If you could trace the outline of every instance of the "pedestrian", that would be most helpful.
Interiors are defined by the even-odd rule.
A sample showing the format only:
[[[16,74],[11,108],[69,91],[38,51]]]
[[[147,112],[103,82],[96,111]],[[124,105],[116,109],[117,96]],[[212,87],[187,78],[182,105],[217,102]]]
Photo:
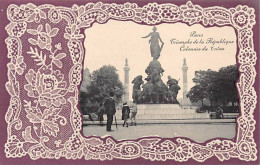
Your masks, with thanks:
[[[92,121],[94,125],[94,122],[94,121],[91,115],[91,114],[87,109],[87,107],[81,107],[81,110],[84,116],[88,116],[90,121]],[[85,123],[84,126],[87,126],[89,124]],[[87,118],[86,119],[87,121]]]
[[[101,123],[99,123],[101,127],[102,126],[105,124],[103,124],[104,118],[103,116],[104,112],[104,107],[102,103],[101,103],[99,108],[97,112],[99,122]]]
[[[115,102],[113,98],[114,94],[115,93],[111,92],[109,94],[110,97],[107,99],[106,100],[104,104],[104,110],[107,115],[107,124],[106,131],[110,132],[115,131],[111,129],[111,127],[113,120],[113,114],[114,116],[116,112],[115,103]]]
[[[137,106],[134,100],[133,103],[131,113],[131,126],[134,126],[132,125],[136,126],[137,125],[136,120],[137,108]]]
[[[128,126],[128,118],[129,120],[130,109],[126,102],[124,104],[123,102],[122,115],[122,120],[124,120],[123,127],[126,125],[127,128]]]
[[[221,107],[217,107],[216,112],[216,117],[217,119],[221,119],[224,118],[223,113],[223,109]]]

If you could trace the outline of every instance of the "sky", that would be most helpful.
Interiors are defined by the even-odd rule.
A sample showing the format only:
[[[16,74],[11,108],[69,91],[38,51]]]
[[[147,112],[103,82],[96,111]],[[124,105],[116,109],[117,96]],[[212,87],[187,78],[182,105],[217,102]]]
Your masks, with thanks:
[[[164,45],[159,59],[158,60],[165,71],[162,77],[162,79],[166,84],[168,75],[178,80],[180,79],[179,84],[182,89],[183,85],[182,72],[183,59],[186,58],[188,69],[188,91],[194,84],[192,81],[196,70],[219,70],[219,68],[236,64],[236,60],[235,56],[237,51],[236,42],[236,35],[234,29],[228,26],[222,27],[214,27],[206,28],[199,24],[196,24],[191,26],[181,23],[168,24],[164,23],[156,26],[161,38],[165,44]],[[147,35],[152,31],[153,26],[140,25],[130,21],[119,21],[111,20],[104,24],[95,23],[91,28],[85,30],[86,39],[84,43],[85,51],[84,68],[88,68],[91,73],[104,65],[112,65],[116,67],[120,79],[124,84],[124,70],[125,60],[127,57],[130,70],[130,84],[129,89],[131,101],[132,89],[132,81],[136,76],[141,75],[146,78],[145,70],[152,59],[150,52],[149,38],[140,38]],[[175,39],[179,41],[184,41],[189,39],[194,40],[197,38],[199,41],[201,38],[205,41],[209,38],[213,38],[217,40],[224,39],[227,41],[234,41],[234,43],[226,45],[224,44],[214,44],[215,48],[220,47],[224,48],[224,50],[218,51],[211,51],[212,44],[206,44],[209,49],[208,51],[180,51],[181,44],[171,44],[171,40]],[[203,37],[190,37],[192,31],[203,36]],[[203,47],[204,45],[191,44],[190,47]],[[181,88],[177,98],[182,98],[182,90]]]

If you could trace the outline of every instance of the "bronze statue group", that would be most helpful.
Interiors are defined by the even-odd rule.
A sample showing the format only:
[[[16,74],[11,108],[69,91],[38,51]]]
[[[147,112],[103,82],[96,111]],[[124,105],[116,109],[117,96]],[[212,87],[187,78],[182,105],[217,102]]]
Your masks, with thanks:
[[[162,78],[164,70],[161,65],[161,64],[158,60],[161,54],[162,49],[164,45],[164,43],[161,38],[159,32],[156,32],[158,28],[154,27],[153,28],[153,32],[150,33],[146,36],[145,36],[141,38],[146,38],[150,37],[149,42],[150,46],[150,50],[151,56],[153,59],[149,64],[145,71],[146,75],[148,76],[144,79],[147,81],[145,84],[141,75],[136,76],[132,82],[133,84],[133,88],[132,97],[134,101],[138,104],[180,104],[177,100],[177,96],[180,89],[180,87],[178,84],[178,80],[175,79],[170,76],[168,76],[168,80],[166,84],[162,81],[161,76]],[[160,45],[161,42],[161,47]]]

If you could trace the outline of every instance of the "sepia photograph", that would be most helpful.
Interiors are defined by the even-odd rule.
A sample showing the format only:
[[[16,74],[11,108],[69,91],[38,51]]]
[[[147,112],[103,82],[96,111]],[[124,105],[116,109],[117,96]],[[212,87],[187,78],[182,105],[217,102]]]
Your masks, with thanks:
[[[85,31],[86,39],[84,44],[87,48],[85,57],[83,79],[80,88],[79,102],[81,111],[83,115],[83,135],[88,136],[98,136],[102,137],[111,136],[117,140],[136,139],[143,137],[155,136],[167,138],[180,137],[186,137],[198,142],[202,142],[214,138],[226,138],[231,139],[235,137],[235,120],[239,113],[239,98],[236,83],[238,79],[238,69],[235,56],[237,51],[236,44],[236,36],[234,30],[229,26],[221,27],[205,28],[200,25],[189,26],[183,23],[169,24],[161,24],[157,26],[150,26],[140,25],[130,22],[110,21],[104,25],[96,25]],[[219,30],[223,33],[218,34]]]

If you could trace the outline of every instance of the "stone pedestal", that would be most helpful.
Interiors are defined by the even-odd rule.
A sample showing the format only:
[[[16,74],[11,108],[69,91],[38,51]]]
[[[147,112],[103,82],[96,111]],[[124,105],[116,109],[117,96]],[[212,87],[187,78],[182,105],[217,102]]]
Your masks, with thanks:
[[[167,120],[186,119],[184,120],[191,119],[209,119],[209,114],[207,113],[197,113],[196,114],[195,109],[183,109],[177,104],[138,104],[137,107],[138,110],[137,115],[137,119],[157,120]]]

